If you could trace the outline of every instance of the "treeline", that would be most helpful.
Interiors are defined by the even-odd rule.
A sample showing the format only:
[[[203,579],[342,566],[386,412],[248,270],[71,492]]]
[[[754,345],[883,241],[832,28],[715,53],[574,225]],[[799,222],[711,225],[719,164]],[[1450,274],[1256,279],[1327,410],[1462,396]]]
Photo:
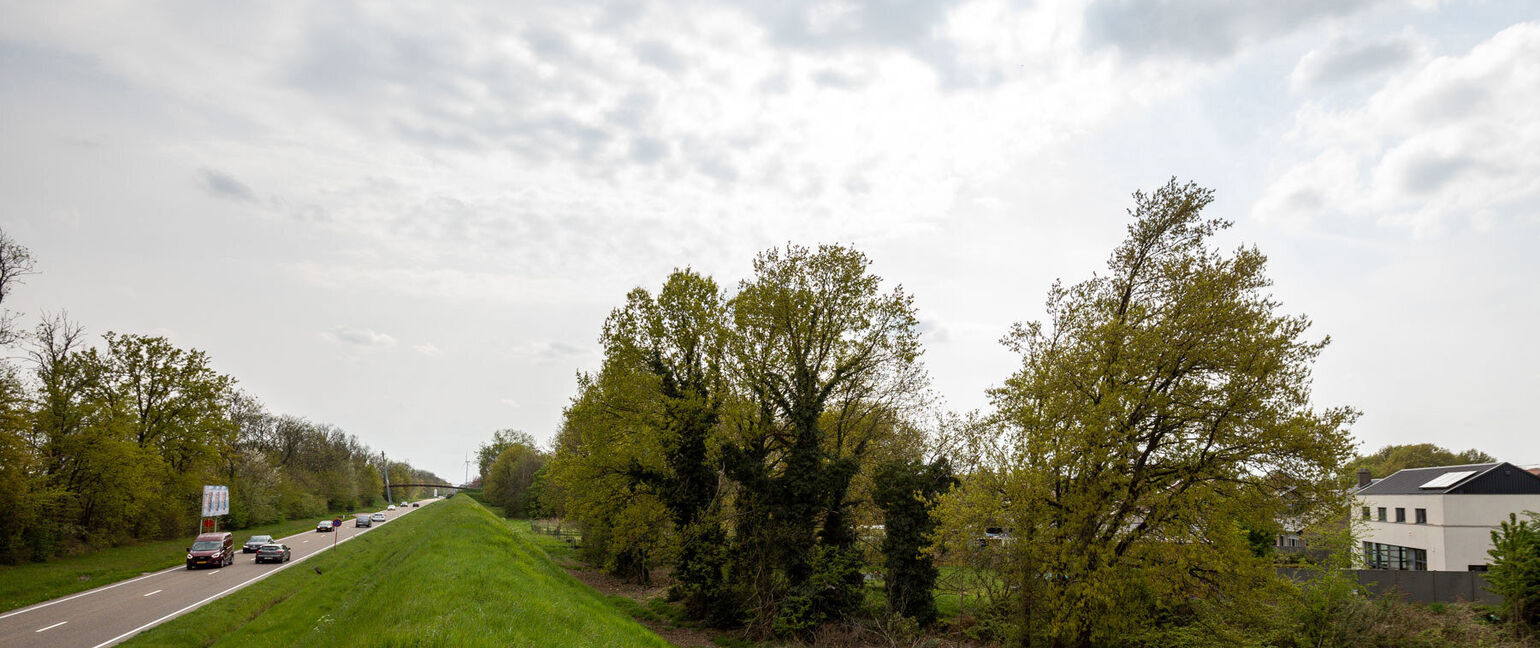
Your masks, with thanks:
[[[18,359],[0,360],[0,564],[43,559],[67,552],[134,541],[184,536],[197,530],[204,484],[229,485],[232,509],[220,528],[235,529],[297,517],[316,517],[337,509],[372,506],[384,498],[383,469],[399,482],[437,480],[431,475],[385,459],[337,427],[268,412],[256,399],[238,389],[236,380],[213,369],[205,352],[177,347],[164,337],[107,332],[98,346],[90,343],[82,326],[60,315],[46,317],[29,331],[19,329],[14,314],[6,310],[0,338]],[[35,266],[29,250],[0,232],[0,304]]]
[[[1303,587],[1278,578],[1269,546],[1282,525],[1308,526],[1341,541],[1337,559],[1348,557],[1342,468],[1352,455],[1352,408],[1316,409],[1311,402],[1310,371],[1327,340],[1307,338],[1308,318],[1287,314],[1269,294],[1265,258],[1254,246],[1223,252],[1212,241],[1229,223],[1202,216],[1212,192],[1173,181],[1152,193],[1136,193],[1127,236],[1092,279],[1049,289],[1046,321],[1018,324],[1003,341],[1022,363],[991,392],[989,412],[941,417],[932,407],[915,304],[902,287],[886,287],[862,252],[839,245],[773,248],[755,256],[752,274],[730,291],[693,269],[675,270],[655,292],[638,287],[608,316],[600,335],[605,357],[596,372],[581,374],[548,463],[531,473],[541,506],[582,524],[585,559],[619,576],[645,582],[661,567],[671,571],[670,597],[705,625],[742,628],[747,635],[813,638],[829,628],[877,627],[884,643],[935,620],[939,562],[963,606],[950,631],[1021,646],[1324,646],[1347,636],[1366,645],[1405,645],[1404,636],[1450,637],[1443,630],[1380,622],[1385,616],[1323,564],[1321,584]],[[868,607],[865,585],[872,572],[880,572],[886,603]]]

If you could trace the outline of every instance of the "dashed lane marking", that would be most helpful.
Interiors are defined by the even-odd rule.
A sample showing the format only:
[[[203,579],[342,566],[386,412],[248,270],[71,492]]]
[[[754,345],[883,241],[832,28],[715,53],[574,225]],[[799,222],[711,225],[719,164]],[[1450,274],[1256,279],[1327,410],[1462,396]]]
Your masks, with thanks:
[[[161,592],[164,590],[158,589],[151,592],[144,594],[143,597],[147,597]]]
[[[36,630],[35,633],[40,633],[60,626],[65,625],[68,621],[64,621]]]

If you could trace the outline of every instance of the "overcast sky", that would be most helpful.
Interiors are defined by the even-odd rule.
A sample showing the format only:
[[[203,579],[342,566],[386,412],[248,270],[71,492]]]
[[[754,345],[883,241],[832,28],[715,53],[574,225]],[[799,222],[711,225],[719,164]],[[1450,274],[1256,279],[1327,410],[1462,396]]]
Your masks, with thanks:
[[[498,428],[516,427],[549,441],[581,371],[597,367],[599,326],[632,286],[658,287],[672,268],[689,265],[734,286],[759,250],[788,242],[853,244],[873,257],[876,272],[913,292],[925,327],[926,361],[950,409],[972,409],[1019,364],[997,341],[1013,321],[1040,319],[1050,282],[1087,279],[1122,238],[1131,193],[1177,177],[1216,189],[1212,213],[1235,221],[1223,244],[1255,243],[1268,255],[1277,298],[1334,340],[1315,369],[1316,403],[1362,408],[1354,433],[1366,449],[1414,441],[1481,450],[1516,463],[1540,463],[1533,409],[1540,387],[1540,287],[1540,4],[1515,2],[1309,0],[738,2],[149,3],[0,1],[0,227],[35,253],[40,272],[12,295],[28,318],[63,309],[92,332],[154,333],[202,350],[272,410],[339,425],[374,447],[458,482],[466,454]]]

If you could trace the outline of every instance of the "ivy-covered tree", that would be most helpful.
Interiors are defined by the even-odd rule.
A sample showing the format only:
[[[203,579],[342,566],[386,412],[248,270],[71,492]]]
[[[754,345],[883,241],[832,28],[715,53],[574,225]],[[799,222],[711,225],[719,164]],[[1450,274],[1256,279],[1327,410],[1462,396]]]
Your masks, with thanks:
[[[888,608],[892,613],[912,618],[923,627],[934,623],[937,613],[933,592],[938,572],[933,559],[925,550],[937,525],[933,512],[938,498],[956,483],[950,463],[945,457],[927,464],[912,460],[891,460],[880,465],[875,472],[873,498],[883,514],[884,538],[881,545],[884,558],[884,581]]]
[[[754,261],[754,277],[742,282],[730,305],[729,366],[744,401],[732,442],[723,448],[726,474],[737,483],[734,560],[748,599],[755,602],[748,611],[759,628],[781,633],[800,632],[851,613],[862,603],[860,561],[847,495],[876,430],[893,429],[891,417],[925,386],[917,319],[911,297],[898,286],[885,292],[866,255],[846,247],[826,245],[813,249],[793,245],[760,253]]]

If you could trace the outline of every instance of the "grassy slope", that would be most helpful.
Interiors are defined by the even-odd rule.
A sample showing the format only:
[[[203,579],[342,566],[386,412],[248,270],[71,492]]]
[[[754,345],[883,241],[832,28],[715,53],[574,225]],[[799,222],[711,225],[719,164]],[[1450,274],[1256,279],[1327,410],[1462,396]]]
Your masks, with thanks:
[[[597,593],[568,575],[542,552],[469,497],[458,497],[430,506],[136,637],[125,645],[152,646],[251,646],[263,648],[322,644],[336,646],[526,646],[665,647],[670,645],[605,602]]]
[[[143,543],[106,549],[78,556],[60,558],[43,563],[32,563],[15,566],[0,566],[0,611],[6,611],[112,583],[162,569],[183,564],[185,557],[184,549],[191,541],[190,536],[186,538]],[[313,529],[320,516],[248,529],[235,532],[237,544],[243,543],[249,536],[263,534],[281,537]],[[325,517],[351,516],[345,513],[336,513]]]

